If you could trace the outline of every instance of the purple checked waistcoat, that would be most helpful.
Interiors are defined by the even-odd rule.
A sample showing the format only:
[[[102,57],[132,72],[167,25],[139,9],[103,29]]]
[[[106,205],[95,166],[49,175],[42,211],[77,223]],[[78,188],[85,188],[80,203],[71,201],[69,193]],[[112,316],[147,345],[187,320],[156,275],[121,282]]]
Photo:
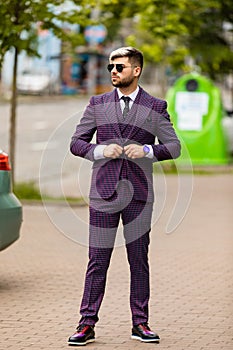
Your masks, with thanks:
[[[91,97],[90,101],[72,138],[70,148],[73,154],[87,159],[93,162],[93,168],[90,192],[90,198],[98,198],[107,199],[111,197],[116,189],[118,183],[121,178],[126,178],[133,186],[133,195],[135,200],[146,201],[152,202],[154,198],[152,179],[152,162],[175,158],[179,157],[180,151],[180,143],[173,128],[170,118],[167,112],[167,102],[149,95],[146,91],[139,87],[139,91],[126,119],[124,121],[116,88],[111,92]],[[97,145],[107,145],[112,143],[116,143],[122,146],[132,143],[136,143],[141,145],[148,144],[152,146],[154,155],[153,159],[146,158],[130,160],[123,154],[119,159],[108,159],[94,160],[94,150]],[[96,132],[96,144],[91,142]],[[156,137],[160,143],[155,145]]]

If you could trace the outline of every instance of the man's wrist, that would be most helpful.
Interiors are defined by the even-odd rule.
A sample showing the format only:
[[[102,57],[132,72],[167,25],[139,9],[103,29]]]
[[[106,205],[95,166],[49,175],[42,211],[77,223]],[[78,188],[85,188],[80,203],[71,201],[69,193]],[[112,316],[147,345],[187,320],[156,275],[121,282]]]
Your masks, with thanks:
[[[143,147],[143,151],[145,156],[150,152],[150,150],[149,146],[145,144]]]
[[[94,159],[97,160],[103,159],[105,158],[104,154],[104,150],[106,146],[107,145],[97,145],[94,151]]]
[[[144,156],[147,158],[152,159],[153,157],[153,149],[151,145],[148,145],[146,143],[143,147]]]

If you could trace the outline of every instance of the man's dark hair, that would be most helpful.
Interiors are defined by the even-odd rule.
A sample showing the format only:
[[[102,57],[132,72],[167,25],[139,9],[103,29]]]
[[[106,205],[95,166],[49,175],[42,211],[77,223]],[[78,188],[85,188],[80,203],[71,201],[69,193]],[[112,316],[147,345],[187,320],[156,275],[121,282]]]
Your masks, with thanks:
[[[110,55],[109,59],[112,60],[113,60],[120,57],[129,57],[130,64],[131,63],[141,67],[142,70],[143,66],[143,55],[140,51],[133,47],[122,47],[113,51]]]

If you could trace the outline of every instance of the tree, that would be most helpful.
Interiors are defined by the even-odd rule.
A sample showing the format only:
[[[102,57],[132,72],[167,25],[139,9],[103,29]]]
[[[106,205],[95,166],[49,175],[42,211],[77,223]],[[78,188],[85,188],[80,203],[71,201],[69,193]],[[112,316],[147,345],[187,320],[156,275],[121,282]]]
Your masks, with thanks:
[[[147,60],[157,64],[170,65],[175,70],[185,71],[191,68],[187,66],[186,61],[188,56],[192,57],[195,63],[200,66],[203,72],[215,79],[220,75],[232,72],[233,68],[233,54],[232,50],[233,40],[233,23],[232,0],[205,0],[201,1],[193,0],[142,0],[128,0],[127,6],[122,6],[122,0],[115,0],[113,1],[105,0],[103,7],[104,18],[110,19],[113,26],[118,22],[119,29],[119,20],[127,17],[132,19],[131,26],[128,31],[128,35],[124,38],[127,43],[140,47],[143,51]],[[226,23],[231,26],[226,34]]]
[[[9,144],[9,151],[12,167],[12,181],[14,185],[15,148],[16,132],[15,133],[16,121],[17,93],[17,74],[18,56],[20,52],[24,50],[29,56],[38,56],[37,47],[37,38],[36,27],[37,23],[41,23],[41,28],[51,30],[55,35],[63,40],[71,42],[74,46],[83,41],[82,33],[77,33],[67,30],[66,24],[79,24],[81,29],[86,25],[92,9],[95,5],[94,1],[80,0],[74,0],[70,1],[62,0],[5,0],[1,2],[0,11],[0,70],[2,65],[5,53],[9,50],[14,50],[14,61],[13,72],[12,91],[10,121]]]

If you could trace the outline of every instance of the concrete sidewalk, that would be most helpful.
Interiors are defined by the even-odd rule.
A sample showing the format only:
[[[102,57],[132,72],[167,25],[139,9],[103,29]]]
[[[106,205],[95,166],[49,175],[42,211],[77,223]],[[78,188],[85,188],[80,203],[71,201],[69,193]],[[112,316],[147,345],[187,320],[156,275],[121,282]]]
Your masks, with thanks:
[[[179,227],[170,235],[165,234],[165,228],[175,199],[174,186],[177,180],[174,176],[167,176],[167,193],[166,202],[161,215],[152,229],[150,251],[151,281],[150,326],[161,335],[161,344],[144,344],[130,339],[131,325],[131,316],[129,308],[129,271],[124,247],[115,248],[109,272],[106,293],[100,313],[100,320],[96,327],[96,341],[85,348],[92,350],[109,350],[114,349],[127,350],[136,349],[211,350],[233,350],[233,209],[233,175],[226,175],[196,176],[194,180],[193,196],[189,209]],[[43,206],[25,206],[20,240],[6,250],[0,253],[0,350],[11,349],[17,350],[30,349],[68,349],[67,340],[74,330],[79,318],[78,311],[83,288],[84,275],[87,261],[87,247],[76,243],[62,234],[48,216]],[[82,229],[87,236],[88,207],[70,208],[55,206],[52,210],[62,217],[68,209],[74,211],[84,226],[76,226],[77,231]]]

